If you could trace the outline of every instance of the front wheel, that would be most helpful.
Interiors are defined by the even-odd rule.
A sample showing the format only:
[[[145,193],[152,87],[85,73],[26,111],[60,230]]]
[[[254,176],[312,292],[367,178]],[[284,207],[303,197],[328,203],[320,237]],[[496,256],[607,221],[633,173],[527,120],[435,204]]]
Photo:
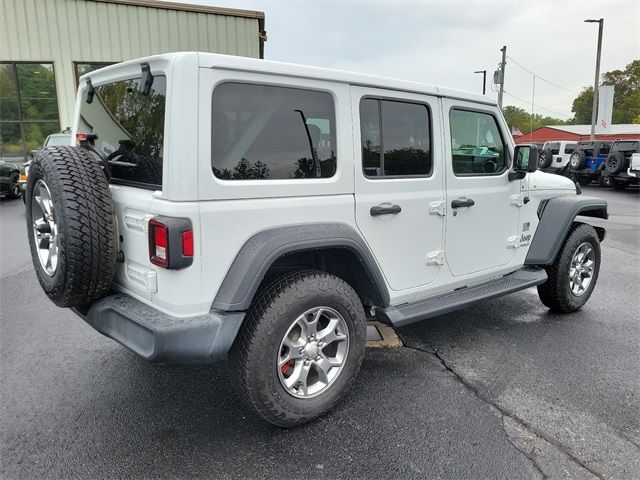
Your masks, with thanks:
[[[328,273],[317,271],[298,271],[278,278],[262,291],[254,302],[229,354],[232,375],[231,382],[239,395],[251,409],[266,421],[281,427],[295,427],[306,423],[324,414],[336,405],[349,389],[360,367],[364,355],[366,334],[366,323],[363,307],[357,294],[345,281]]]
[[[539,296],[543,304],[553,311],[565,313],[575,312],[585,304],[591,295],[596,284],[599,273],[601,255],[599,238],[594,228],[588,224],[575,223],[565,241],[553,264],[546,268],[548,279],[545,283],[537,287]]]

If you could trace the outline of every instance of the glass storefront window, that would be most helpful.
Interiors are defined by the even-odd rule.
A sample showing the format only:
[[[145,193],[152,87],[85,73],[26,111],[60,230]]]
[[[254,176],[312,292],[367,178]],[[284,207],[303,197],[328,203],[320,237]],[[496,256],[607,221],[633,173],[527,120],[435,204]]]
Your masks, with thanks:
[[[53,64],[49,63],[15,63],[1,62],[0,67],[0,157],[14,161],[21,162],[25,160],[30,151],[41,147],[47,136],[60,131],[58,106]]]
[[[81,76],[88,73],[106,66],[113,65],[113,63],[107,62],[102,62],[86,63],[76,62],[75,64],[76,82],[77,85]]]

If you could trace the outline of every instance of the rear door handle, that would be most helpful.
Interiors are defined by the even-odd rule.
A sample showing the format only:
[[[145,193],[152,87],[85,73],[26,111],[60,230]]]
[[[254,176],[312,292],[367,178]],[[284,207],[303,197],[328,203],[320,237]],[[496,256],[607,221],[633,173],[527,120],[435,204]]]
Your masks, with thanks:
[[[397,214],[401,212],[401,208],[399,205],[381,206],[380,205],[371,207],[370,212],[370,216],[375,216],[391,214]]]
[[[468,207],[475,205],[475,204],[474,200],[470,199],[456,199],[451,202],[451,207],[455,209],[455,208]]]

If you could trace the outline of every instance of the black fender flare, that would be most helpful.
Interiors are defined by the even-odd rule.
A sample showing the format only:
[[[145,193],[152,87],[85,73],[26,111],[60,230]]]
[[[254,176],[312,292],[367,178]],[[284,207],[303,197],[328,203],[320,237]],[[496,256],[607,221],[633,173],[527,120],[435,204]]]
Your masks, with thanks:
[[[331,248],[344,248],[354,253],[367,273],[373,287],[378,292],[381,306],[389,305],[389,295],[383,275],[372,253],[360,235],[349,225],[337,223],[323,223],[321,224],[305,224],[271,228],[255,234],[241,247],[229,269],[215,297],[211,308],[228,311],[243,311],[248,309],[257,290],[272,264],[282,256],[297,252]]]
[[[538,210],[538,216],[540,220],[525,260],[525,265],[549,265],[554,261],[577,215],[604,219],[608,218],[607,204],[606,200],[593,197],[564,195],[544,200],[540,203]],[[605,239],[605,229],[601,227],[595,227],[601,241]]]

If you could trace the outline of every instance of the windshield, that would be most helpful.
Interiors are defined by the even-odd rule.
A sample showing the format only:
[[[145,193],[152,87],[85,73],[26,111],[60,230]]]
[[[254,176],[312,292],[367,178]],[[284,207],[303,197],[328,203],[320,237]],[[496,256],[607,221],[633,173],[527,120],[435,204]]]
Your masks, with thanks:
[[[95,94],[91,103],[87,103],[87,90],[85,90],[80,111],[80,117],[77,132],[96,134],[95,147],[98,152],[110,160],[112,181],[145,188],[159,188],[162,184],[163,146],[166,96],[166,76],[155,75],[149,95],[145,95],[139,91],[140,78],[115,82],[95,87]]]

